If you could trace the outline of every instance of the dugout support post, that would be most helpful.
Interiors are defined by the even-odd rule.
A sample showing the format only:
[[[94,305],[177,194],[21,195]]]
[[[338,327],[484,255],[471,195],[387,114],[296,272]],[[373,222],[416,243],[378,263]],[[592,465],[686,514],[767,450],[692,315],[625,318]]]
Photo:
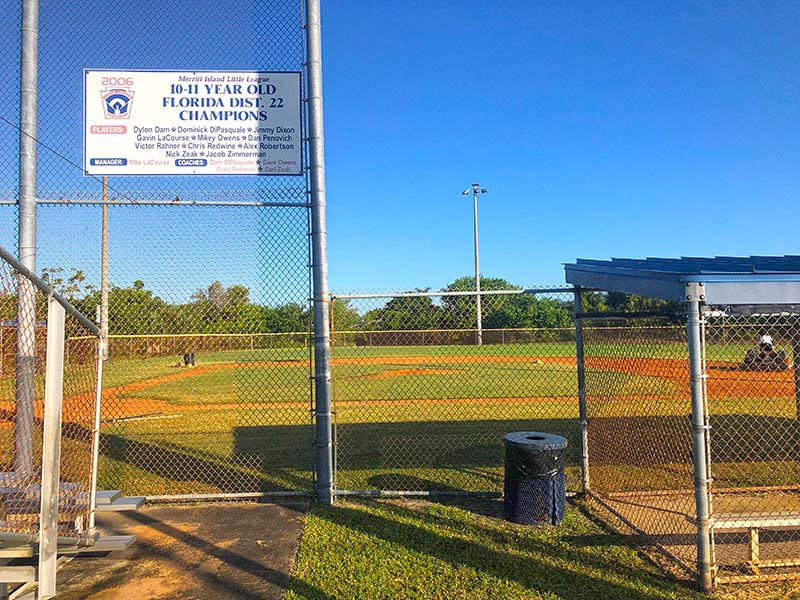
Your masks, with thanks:
[[[710,525],[710,505],[707,466],[707,446],[708,426],[706,420],[704,396],[704,383],[702,326],[700,312],[700,302],[695,294],[687,294],[688,316],[686,324],[689,350],[691,402],[692,447],[697,534],[697,565],[698,587],[703,591],[709,591],[712,587],[712,567]]]
[[[51,598],[56,595],[57,544],[58,533],[61,442],[63,390],[65,309],[51,296],[48,301],[48,319],[45,388],[45,399],[43,421],[40,530],[39,535],[39,559],[38,566],[39,598],[44,599]]]
[[[581,314],[583,313],[582,304],[582,289],[579,285],[574,287],[574,314],[576,345],[577,378],[578,388],[579,420],[581,447],[581,490],[584,495],[590,493],[589,456],[588,429],[585,376],[585,365],[583,335],[582,325],[583,321]]]
[[[800,420],[800,339],[797,338],[800,334],[800,324],[798,324],[798,317],[796,316],[791,320],[793,321],[792,334],[792,343],[791,347],[792,355],[792,368],[793,376],[796,420]]]

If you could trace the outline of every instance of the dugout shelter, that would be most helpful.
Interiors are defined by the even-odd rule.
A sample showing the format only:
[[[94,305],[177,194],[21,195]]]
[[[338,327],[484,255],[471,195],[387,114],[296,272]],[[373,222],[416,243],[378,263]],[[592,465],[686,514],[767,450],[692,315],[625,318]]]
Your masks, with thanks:
[[[577,287],[576,328],[584,489],[627,527],[661,549],[675,564],[696,575],[700,589],[708,590],[720,584],[800,578],[800,256],[579,260],[565,266],[566,281]],[[763,335],[770,335],[786,357],[780,368],[750,368],[742,362]],[[616,292],[644,297],[633,310],[611,312],[606,308]]]

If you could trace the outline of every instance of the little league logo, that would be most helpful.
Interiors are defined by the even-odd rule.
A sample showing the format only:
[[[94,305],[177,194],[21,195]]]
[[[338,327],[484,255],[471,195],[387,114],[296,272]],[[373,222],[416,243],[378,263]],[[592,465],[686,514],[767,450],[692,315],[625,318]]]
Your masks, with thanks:
[[[101,91],[105,116],[108,119],[123,119],[129,117],[132,109],[132,104],[134,93],[132,90],[121,88],[114,88]]]

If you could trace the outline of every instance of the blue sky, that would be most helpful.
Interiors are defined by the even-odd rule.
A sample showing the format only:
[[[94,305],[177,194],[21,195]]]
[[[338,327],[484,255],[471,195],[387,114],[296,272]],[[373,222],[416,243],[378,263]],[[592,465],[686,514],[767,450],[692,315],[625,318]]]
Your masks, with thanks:
[[[796,253],[800,214],[795,208],[800,181],[800,2],[574,2],[322,0],[330,288],[337,291],[440,288],[473,270],[472,205],[460,191],[477,181],[491,191],[480,199],[481,273],[528,286],[563,283],[563,264],[579,257],[781,254]],[[40,138],[68,160],[40,148],[40,196],[99,197],[99,182],[81,176],[82,69],[295,69],[300,52],[286,52],[289,37],[298,35],[295,6],[275,0],[135,0],[126,11],[111,11],[96,20],[97,2],[41,0]],[[163,296],[182,301],[214,280],[250,286],[257,301],[307,298],[304,249],[303,218],[272,215],[238,226],[250,213],[140,210],[120,212],[112,219],[112,283],[125,286],[138,277]],[[69,212],[41,210],[40,267],[58,264],[85,270],[92,281],[98,278],[98,208]],[[168,178],[112,178],[113,191],[141,198],[193,195],[279,189],[281,181]],[[16,180],[17,131],[0,125],[0,190],[12,190]],[[0,87],[0,114],[13,120],[19,107],[16,86]],[[18,21],[0,19],[0,45],[14,49],[18,43]],[[18,80],[18,55],[0,54],[0,71],[9,82]],[[13,209],[0,209],[0,242],[12,245]],[[7,11],[18,19],[17,1]]]
[[[480,201],[481,272],[526,285],[563,282],[563,263],[579,257],[775,254],[795,253],[800,212],[795,208],[800,181],[800,48],[800,4],[783,2],[425,2],[413,0],[405,2],[323,2],[323,22],[330,278],[333,289],[405,289],[420,286],[439,287],[472,270],[472,205],[460,192],[475,180],[491,190]]]

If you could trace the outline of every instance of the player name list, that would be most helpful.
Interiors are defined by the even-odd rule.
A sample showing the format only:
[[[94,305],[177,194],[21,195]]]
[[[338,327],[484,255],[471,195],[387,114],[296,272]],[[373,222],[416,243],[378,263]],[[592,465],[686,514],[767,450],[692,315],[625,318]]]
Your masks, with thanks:
[[[255,170],[261,173],[288,174],[298,172],[297,160],[270,159],[276,151],[296,151],[300,142],[298,133],[294,127],[270,126],[263,125],[246,127],[242,126],[201,125],[197,126],[134,126],[133,135],[137,158],[130,158],[131,167],[154,165],[196,167],[210,167],[215,173],[247,174]]]

